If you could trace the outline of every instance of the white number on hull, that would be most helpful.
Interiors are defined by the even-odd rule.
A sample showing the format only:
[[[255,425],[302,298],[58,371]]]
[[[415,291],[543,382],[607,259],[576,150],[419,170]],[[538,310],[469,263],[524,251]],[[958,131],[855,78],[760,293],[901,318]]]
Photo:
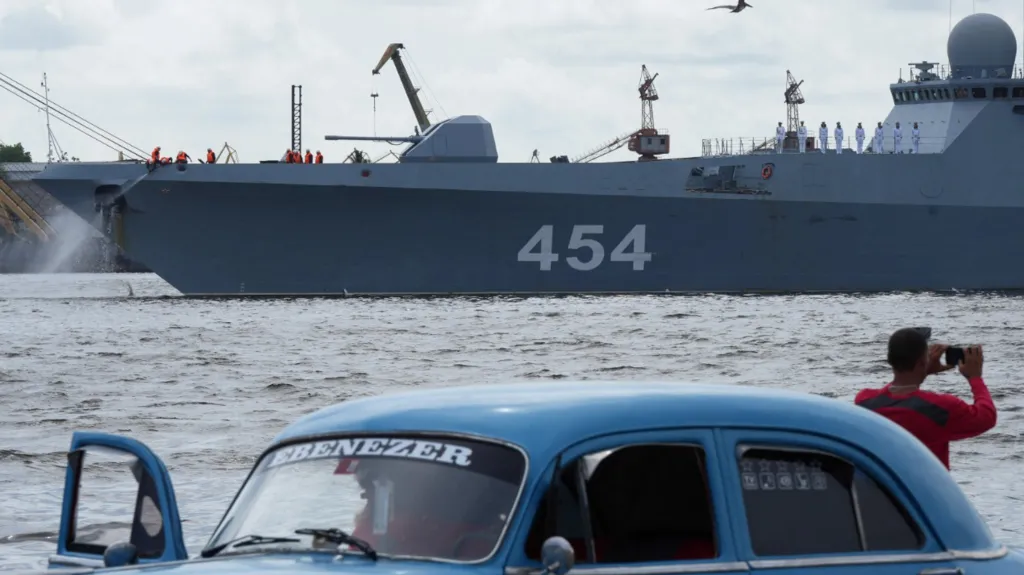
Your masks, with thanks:
[[[646,225],[642,224],[637,224],[623,238],[617,246],[612,251],[610,255],[610,260],[614,262],[631,262],[634,271],[643,271],[646,263],[652,260],[652,254],[646,251]],[[626,248],[633,245],[633,250],[630,252],[626,252]]]
[[[579,271],[589,271],[595,269],[603,262],[605,255],[604,248],[597,240],[583,237],[587,234],[603,234],[603,225],[574,225],[568,245],[569,250],[586,249],[590,250],[591,254],[590,258],[586,260],[582,260],[574,256],[566,257],[566,263],[571,267]]]
[[[599,267],[605,261],[605,247],[596,239],[588,236],[603,234],[604,225],[574,225],[567,248],[574,250],[587,249],[590,253],[588,258],[573,256],[566,257],[565,261],[572,268],[579,271],[590,271]],[[609,260],[615,262],[630,262],[634,271],[643,271],[647,262],[651,261],[652,254],[645,251],[646,243],[646,224],[637,224],[630,230],[609,254]],[[553,262],[558,262],[560,255],[553,252],[553,225],[543,225],[526,243],[518,252],[518,262],[537,262],[541,271],[551,271]],[[625,251],[632,246],[632,251]]]
[[[542,271],[551,271],[552,262],[558,261],[559,256],[552,251],[553,247],[553,225],[543,225],[518,252],[518,261],[523,262],[538,262]],[[539,245],[539,252],[533,252],[534,248]]]

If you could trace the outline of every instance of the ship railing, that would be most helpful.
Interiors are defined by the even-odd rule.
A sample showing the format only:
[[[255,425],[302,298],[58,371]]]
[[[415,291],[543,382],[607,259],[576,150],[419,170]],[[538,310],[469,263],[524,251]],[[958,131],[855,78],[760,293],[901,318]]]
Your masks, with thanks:
[[[799,142],[795,136],[789,136],[783,140],[780,150],[774,137],[711,138],[702,140],[702,157],[723,157],[758,154],[800,154]],[[945,147],[946,137],[927,137],[921,136],[919,143],[919,153],[940,153]],[[821,153],[818,138],[809,134],[805,146],[805,153]],[[882,152],[891,153],[894,149],[895,141],[889,129],[882,139]],[[913,149],[913,141],[907,129],[901,138],[901,152],[910,154]],[[843,143],[843,151],[855,152],[857,148],[856,138],[852,136],[844,136]],[[868,130],[862,146],[864,152],[873,152],[873,128]],[[834,153],[836,149],[835,139],[831,135],[824,143],[824,151]]]
[[[708,157],[741,155],[760,152],[775,152],[775,137],[768,138],[764,137],[737,137],[735,138],[714,138],[702,140],[702,156]]]
[[[953,69],[951,65],[947,64],[935,64],[930,73],[935,75],[938,78],[931,78],[934,80],[948,80],[953,79]],[[1024,79],[1024,63],[1015,63],[1009,71],[1010,79]],[[910,67],[910,79],[903,81],[915,82],[922,78],[922,72],[916,68]],[[902,79],[902,72],[899,77]]]

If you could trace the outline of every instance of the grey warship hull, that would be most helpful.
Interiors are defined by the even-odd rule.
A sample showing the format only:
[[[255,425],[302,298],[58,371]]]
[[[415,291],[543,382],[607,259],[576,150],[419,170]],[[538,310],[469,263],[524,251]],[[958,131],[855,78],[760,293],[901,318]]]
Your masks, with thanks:
[[[408,148],[399,164],[254,164],[161,166],[152,171],[140,164],[53,164],[34,178],[46,191],[115,240],[130,255],[188,296],[394,295],[721,292],[867,292],[909,290],[1024,290],[1024,81],[1007,76],[978,79],[976,72],[890,85],[895,104],[885,122],[884,150],[893,150],[892,126],[904,125],[903,152],[911,152],[909,126],[918,122],[922,133],[918,153],[784,151],[636,162],[580,163],[498,163],[489,124],[475,116],[462,116],[436,125]],[[961,88],[973,96],[959,100]]]
[[[471,294],[514,293],[860,291],[1024,288],[1024,235],[1024,188],[1006,195],[994,180],[978,186],[977,175],[944,167],[941,155],[904,156],[809,155],[748,158],[734,191],[690,191],[686,184],[698,162],[690,160],[641,164],[420,166],[416,185],[400,186],[402,165],[372,166],[370,178],[360,178],[361,166],[190,166],[186,172],[162,168],[128,191],[120,240],[123,248],[185,295]],[[86,218],[95,211],[89,166],[60,166],[40,176],[47,190]],[[465,176],[476,171],[480,182],[537,181],[535,189],[455,189],[422,184]],[[323,185],[274,183],[274,176],[292,178],[298,169]],[[569,246],[574,226],[602,226],[580,237],[595,246]],[[519,254],[525,246],[530,253],[552,252],[550,266]],[[550,225],[550,247],[526,244]],[[248,184],[229,171],[265,171]],[[774,160],[772,179],[761,179],[762,160]],[[613,257],[616,246],[633,230],[637,239]],[[358,178],[359,184],[331,185],[326,182]],[[853,195],[864,198],[856,203],[837,199]],[[916,180],[920,174],[934,174],[926,183]]]

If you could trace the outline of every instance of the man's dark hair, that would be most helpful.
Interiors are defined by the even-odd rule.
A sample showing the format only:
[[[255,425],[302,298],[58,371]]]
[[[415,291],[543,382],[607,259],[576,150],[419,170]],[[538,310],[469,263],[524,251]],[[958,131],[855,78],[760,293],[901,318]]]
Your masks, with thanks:
[[[903,328],[895,332],[890,336],[888,344],[887,362],[895,371],[902,372],[911,371],[922,357],[927,354],[928,346],[928,340],[926,336],[921,330],[913,328]]]

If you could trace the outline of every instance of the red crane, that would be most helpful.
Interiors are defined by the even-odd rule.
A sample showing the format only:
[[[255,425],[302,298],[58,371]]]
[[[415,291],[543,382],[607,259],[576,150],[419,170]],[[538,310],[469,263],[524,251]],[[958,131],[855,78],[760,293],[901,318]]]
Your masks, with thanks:
[[[619,136],[586,153],[572,160],[572,163],[589,162],[615,151],[626,145],[630,151],[640,154],[639,161],[655,160],[657,155],[667,154],[669,150],[669,134],[660,132],[654,127],[653,101],[660,99],[653,84],[657,74],[652,77],[643,64],[641,79],[638,89],[640,96],[642,107],[641,128]],[[552,157],[552,162],[557,161]]]
[[[641,78],[638,88],[641,104],[641,128],[631,136],[628,146],[628,149],[641,155],[640,160],[654,160],[655,156],[669,153],[669,134],[659,134],[654,124],[653,102],[660,99],[653,83],[658,74],[651,75],[645,65],[642,65]]]

